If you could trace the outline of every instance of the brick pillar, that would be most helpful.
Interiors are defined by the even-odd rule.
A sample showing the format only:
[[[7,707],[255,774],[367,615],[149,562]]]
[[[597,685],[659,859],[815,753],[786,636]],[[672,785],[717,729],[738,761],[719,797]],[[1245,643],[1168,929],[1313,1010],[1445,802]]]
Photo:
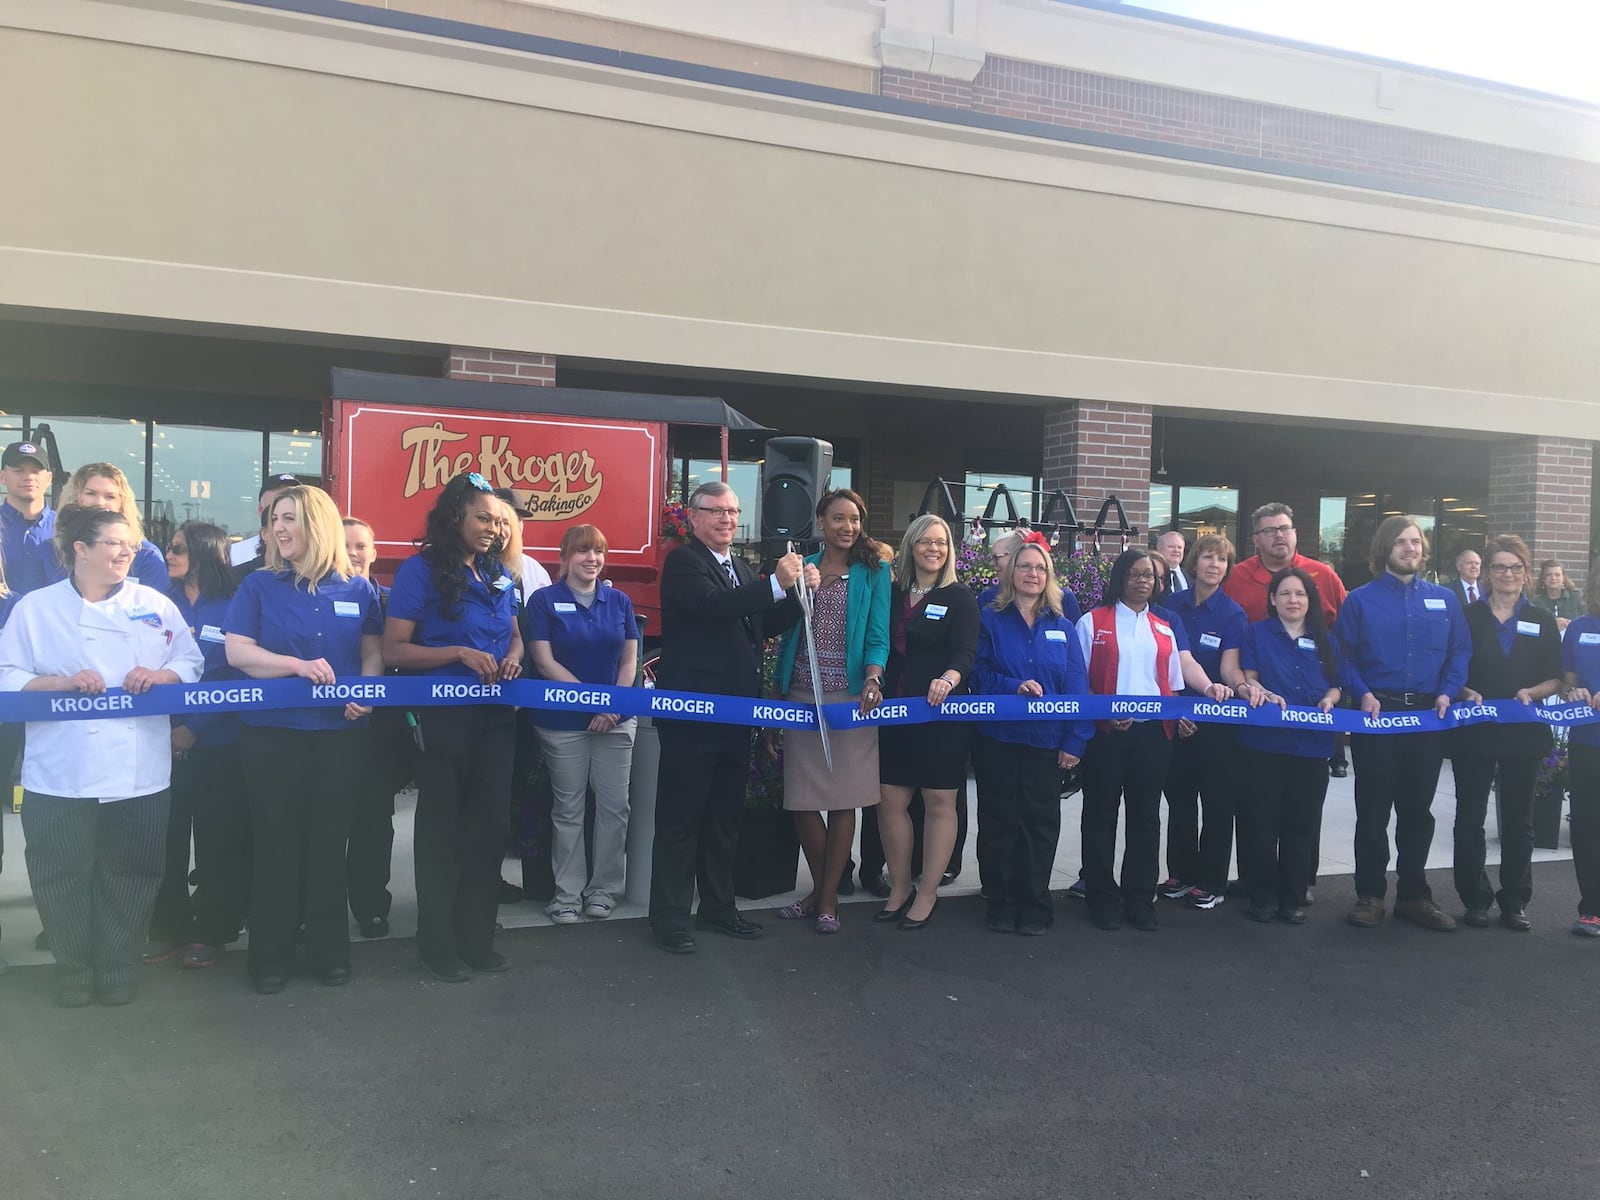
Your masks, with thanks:
[[[548,354],[470,347],[452,346],[444,363],[444,378],[482,382],[513,383],[536,386],[555,386],[556,357]]]
[[[1118,497],[1130,523],[1143,533],[1148,525],[1152,437],[1152,413],[1149,406],[1081,399],[1045,413],[1042,487],[1047,493],[1061,487],[1071,498],[1080,520],[1091,523],[1108,494]]]
[[[1580,587],[1585,582],[1590,555],[1592,442],[1581,440],[1539,436],[1514,438],[1496,443],[1490,454],[1488,517],[1488,534],[1508,532],[1520,535],[1529,545],[1536,561],[1553,557],[1564,562],[1570,579]]]

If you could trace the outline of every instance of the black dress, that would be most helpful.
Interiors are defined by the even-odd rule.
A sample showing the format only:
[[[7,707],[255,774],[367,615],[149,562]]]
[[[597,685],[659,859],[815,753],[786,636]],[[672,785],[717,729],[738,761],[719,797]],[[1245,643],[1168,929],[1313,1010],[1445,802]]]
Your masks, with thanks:
[[[925,698],[932,680],[946,671],[957,671],[962,679],[950,695],[968,694],[981,626],[978,604],[970,590],[958,581],[911,599],[897,582],[891,594],[891,651],[885,674],[885,697]],[[881,727],[879,735],[880,781],[886,785],[939,790],[957,790],[965,784],[972,729],[969,723],[940,721],[914,725]]]

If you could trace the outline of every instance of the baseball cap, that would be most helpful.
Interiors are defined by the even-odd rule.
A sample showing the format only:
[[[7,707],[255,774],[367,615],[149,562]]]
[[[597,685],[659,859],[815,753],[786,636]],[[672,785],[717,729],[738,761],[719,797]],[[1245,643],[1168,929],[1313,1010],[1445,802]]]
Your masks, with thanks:
[[[32,461],[41,468],[47,469],[47,461],[44,453],[35,443],[27,441],[18,441],[6,446],[0,458],[0,468],[10,468],[24,461]]]
[[[295,476],[291,474],[278,474],[267,477],[258,491],[258,499],[270,491],[280,490],[301,485],[301,481]]]

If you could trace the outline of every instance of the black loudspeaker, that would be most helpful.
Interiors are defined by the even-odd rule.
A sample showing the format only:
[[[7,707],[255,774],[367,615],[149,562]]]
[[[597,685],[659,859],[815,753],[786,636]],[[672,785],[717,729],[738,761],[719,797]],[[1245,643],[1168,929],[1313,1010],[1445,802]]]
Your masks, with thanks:
[[[762,474],[761,539],[766,540],[783,539],[800,542],[818,539],[815,507],[820,496],[830,490],[833,450],[830,442],[808,437],[779,437],[765,443]]]

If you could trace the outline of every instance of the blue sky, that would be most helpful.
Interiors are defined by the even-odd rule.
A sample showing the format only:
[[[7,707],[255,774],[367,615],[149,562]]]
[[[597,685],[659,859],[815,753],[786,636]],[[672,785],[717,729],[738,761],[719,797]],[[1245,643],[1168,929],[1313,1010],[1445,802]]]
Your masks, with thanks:
[[[1600,0],[1123,0],[1130,7],[1140,7],[1450,71],[1600,103]]]

